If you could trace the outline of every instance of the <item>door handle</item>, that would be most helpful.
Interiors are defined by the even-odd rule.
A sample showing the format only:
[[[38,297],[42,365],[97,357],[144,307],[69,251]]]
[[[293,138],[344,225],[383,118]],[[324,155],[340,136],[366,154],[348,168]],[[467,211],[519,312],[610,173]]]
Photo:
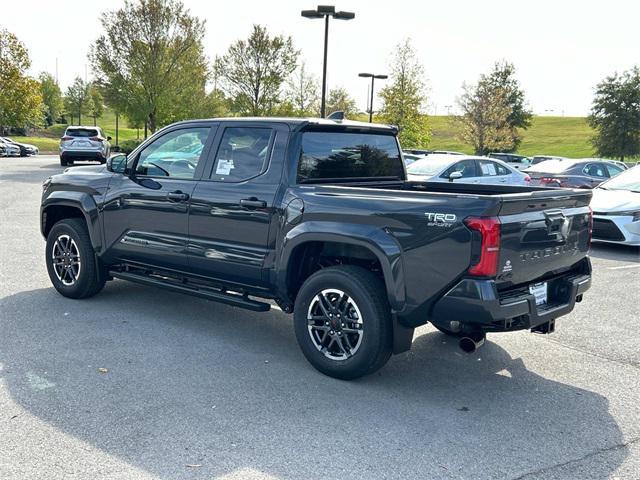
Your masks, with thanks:
[[[247,208],[266,208],[267,205],[266,202],[267,201],[259,200],[255,197],[251,197],[247,199],[241,199],[240,202],[240,206]]]
[[[180,191],[175,191],[167,194],[166,198],[170,201],[177,202],[183,202],[188,200],[189,198],[189,194],[184,193]]]

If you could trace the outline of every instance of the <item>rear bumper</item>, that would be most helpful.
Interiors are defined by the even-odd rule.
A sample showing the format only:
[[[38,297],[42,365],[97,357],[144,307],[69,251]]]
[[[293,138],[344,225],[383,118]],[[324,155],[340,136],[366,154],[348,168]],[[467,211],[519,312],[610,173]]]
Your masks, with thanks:
[[[471,332],[475,331],[490,332],[511,331],[534,328],[554,320],[572,311],[577,301],[581,301],[582,295],[591,287],[591,266],[587,257],[579,272],[573,271],[547,279],[549,292],[548,303],[537,307],[535,297],[528,291],[528,285],[504,291],[498,291],[494,280],[463,279],[440,299],[435,303],[430,320],[434,324],[455,331]]]
[[[640,221],[634,221],[634,217],[629,215],[601,215],[593,214],[594,223],[592,241],[599,242],[615,243],[633,246],[640,246]]]
[[[91,151],[89,150],[79,151],[66,150],[60,153],[61,159],[66,160],[96,160],[103,161],[106,159],[105,154],[101,151]]]

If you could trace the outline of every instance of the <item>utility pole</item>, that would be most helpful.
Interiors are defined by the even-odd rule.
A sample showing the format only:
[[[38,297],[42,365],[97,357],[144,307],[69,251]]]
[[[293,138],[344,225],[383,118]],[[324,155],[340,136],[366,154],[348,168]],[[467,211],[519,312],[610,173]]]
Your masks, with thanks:
[[[375,79],[387,79],[389,76],[381,74],[363,73],[359,73],[358,76],[364,78],[371,78],[371,83],[370,90],[367,91],[370,96],[369,105],[368,111],[369,115],[369,123],[372,123],[373,112],[374,90],[374,83]]]
[[[334,6],[321,5],[315,10],[304,10],[300,13],[303,17],[311,19],[320,19],[324,18],[325,22],[324,43],[323,66],[321,101],[321,117],[324,118],[326,114],[326,95],[327,89],[326,85],[327,67],[328,42],[329,22],[329,17],[333,17],[334,19],[349,20],[355,18],[355,13],[351,12],[340,11],[336,12]]]

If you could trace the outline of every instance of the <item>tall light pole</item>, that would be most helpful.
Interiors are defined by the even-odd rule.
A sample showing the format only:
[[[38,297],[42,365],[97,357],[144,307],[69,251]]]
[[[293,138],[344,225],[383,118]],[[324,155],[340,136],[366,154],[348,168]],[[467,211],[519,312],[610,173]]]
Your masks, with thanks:
[[[373,110],[374,90],[374,83],[375,79],[387,79],[388,75],[381,74],[363,73],[358,74],[359,77],[368,78],[370,77],[371,79],[370,98],[368,111],[369,115],[369,123],[372,123]]]
[[[326,83],[327,61],[328,40],[329,22],[330,17],[341,20],[350,20],[355,18],[355,13],[351,12],[341,11],[335,12],[335,6],[319,5],[316,10],[304,10],[300,13],[303,17],[311,19],[320,19],[324,18],[325,22],[324,49],[323,71],[322,80],[321,105],[321,117],[324,118],[326,113]]]

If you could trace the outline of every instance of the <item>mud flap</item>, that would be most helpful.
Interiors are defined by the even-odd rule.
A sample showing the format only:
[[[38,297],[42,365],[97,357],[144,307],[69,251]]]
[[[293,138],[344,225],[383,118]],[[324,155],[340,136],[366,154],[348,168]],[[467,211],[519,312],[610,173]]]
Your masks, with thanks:
[[[398,320],[397,315],[393,314],[392,318],[393,326],[393,354],[401,353],[410,350],[413,338],[415,328],[403,326]]]

